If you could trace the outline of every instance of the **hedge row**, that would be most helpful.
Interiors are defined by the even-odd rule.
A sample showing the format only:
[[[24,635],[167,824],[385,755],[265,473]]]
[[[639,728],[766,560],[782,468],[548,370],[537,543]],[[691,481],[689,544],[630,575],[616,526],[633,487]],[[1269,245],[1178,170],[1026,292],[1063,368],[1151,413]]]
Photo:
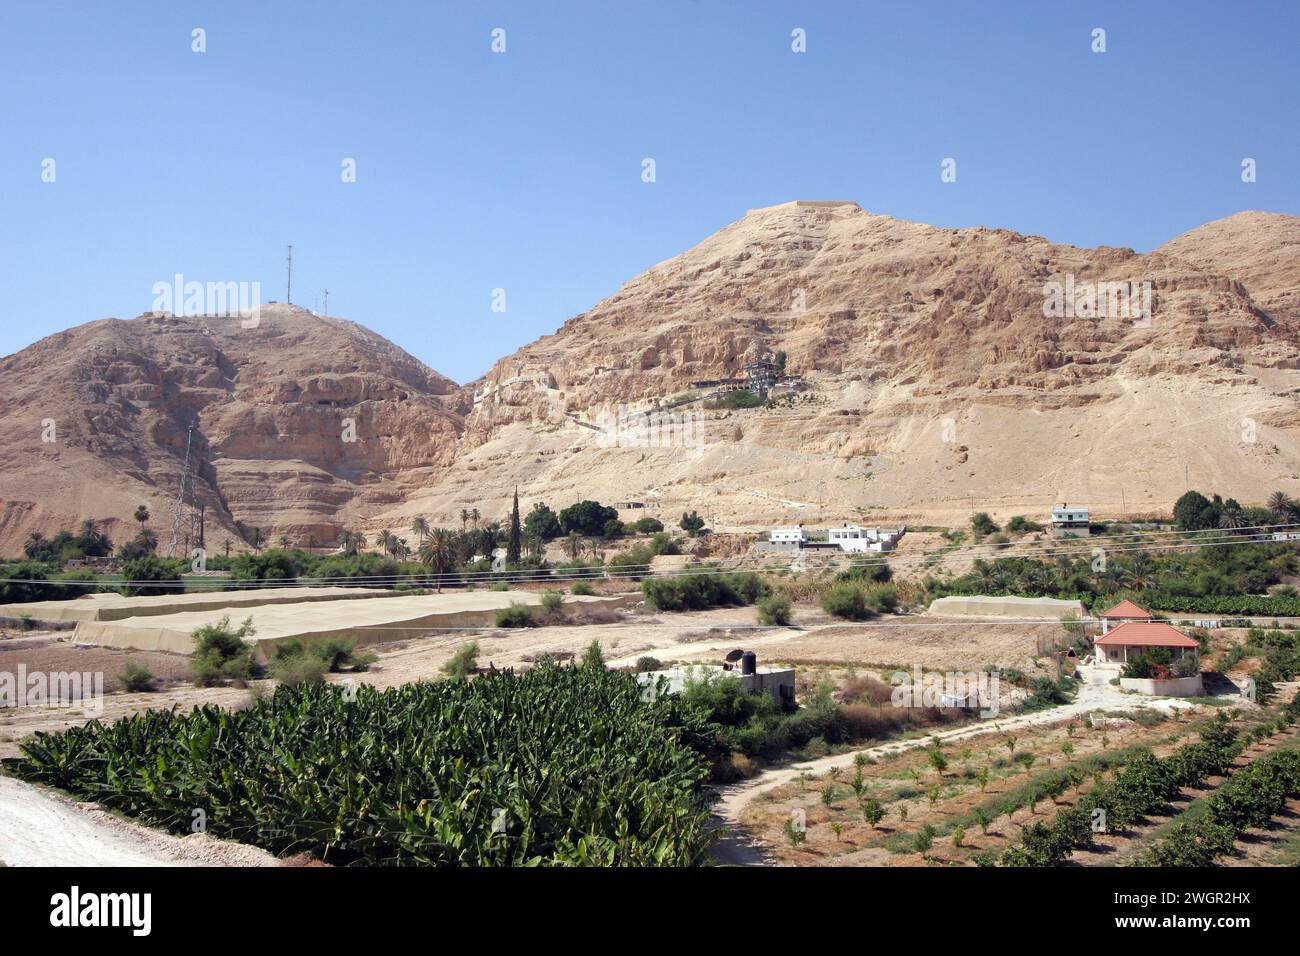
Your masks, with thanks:
[[[1288,749],[1273,752],[1235,774],[1207,799],[1206,812],[1195,821],[1181,820],[1171,828],[1169,833],[1139,858],[1135,865],[1152,866],[1207,866],[1218,857],[1231,852],[1238,837],[1248,829],[1265,824],[1283,808],[1288,798],[1300,793],[1300,751]],[[1300,718],[1300,696],[1284,709],[1284,722],[1288,724]]]
[[[1183,787],[1200,783],[1208,777],[1223,774],[1242,749],[1236,730],[1221,718],[1202,730],[1202,742],[1183,746],[1163,760],[1148,752],[1138,756],[1109,783],[1098,784],[1073,807],[1059,811],[1052,824],[1038,823],[1024,829],[1021,844],[1004,852],[1000,865],[1033,867],[1057,865],[1076,849],[1092,844],[1094,811],[1103,811],[1105,829],[1125,829],[1142,817],[1163,810]]]

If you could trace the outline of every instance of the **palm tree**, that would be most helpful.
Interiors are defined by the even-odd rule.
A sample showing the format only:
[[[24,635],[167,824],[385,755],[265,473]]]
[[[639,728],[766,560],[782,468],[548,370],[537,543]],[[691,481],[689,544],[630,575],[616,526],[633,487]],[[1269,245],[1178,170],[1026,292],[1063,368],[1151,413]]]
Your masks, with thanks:
[[[390,529],[385,528],[380,531],[376,541],[376,544],[379,549],[381,554],[390,552],[394,537]]]
[[[584,550],[584,542],[581,536],[577,531],[571,532],[566,540],[566,550],[572,560],[577,560]]]
[[[475,528],[477,528],[481,515],[477,508],[470,509],[470,518]]]
[[[279,539],[280,547],[283,549],[287,549],[289,546],[289,540],[288,536],[282,534]]]
[[[1267,508],[1282,522],[1288,522],[1294,514],[1295,504],[1283,491],[1276,491],[1270,495],[1267,501]]]
[[[258,527],[253,527],[251,535],[252,539],[251,544],[256,551],[261,551],[262,539],[263,531]]]
[[[452,565],[451,533],[447,529],[437,528],[432,530],[428,539],[421,547],[419,553],[419,560],[429,567],[431,571],[436,577],[436,588],[440,593],[441,587],[441,577]]]
[[[1225,509],[1221,514],[1219,526],[1222,529],[1233,531],[1246,527],[1248,524],[1248,520],[1243,512],[1239,509]]]
[[[422,546],[425,538],[431,529],[426,517],[420,516],[413,520],[411,528],[412,532],[417,536],[418,546]]]
[[[470,512],[466,509],[462,508],[460,514],[460,518],[462,522],[462,530],[463,532],[470,517]]]
[[[229,557],[231,547],[233,542],[229,537],[223,538],[223,544],[224,556]]]
[[[141,526],[142,532],[146,523],[150,517],[150,513],[147,507],[142,504],[135,509],[134,518]]]

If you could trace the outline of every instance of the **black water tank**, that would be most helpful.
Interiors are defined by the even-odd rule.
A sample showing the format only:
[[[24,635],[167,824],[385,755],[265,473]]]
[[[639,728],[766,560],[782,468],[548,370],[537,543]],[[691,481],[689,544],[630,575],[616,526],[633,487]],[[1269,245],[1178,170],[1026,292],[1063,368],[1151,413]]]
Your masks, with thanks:
[[[741,662],[741,667],[742,675],[752,675],[756,673],[756,654],[751,651],[747,651],[742,655]]]

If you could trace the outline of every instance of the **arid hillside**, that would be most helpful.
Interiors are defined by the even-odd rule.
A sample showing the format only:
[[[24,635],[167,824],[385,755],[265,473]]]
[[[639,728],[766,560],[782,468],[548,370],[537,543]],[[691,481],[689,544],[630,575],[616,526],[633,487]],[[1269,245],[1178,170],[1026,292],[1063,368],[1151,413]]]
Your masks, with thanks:
[[[503,501],[516,481],[529,498],[565,503],[579,496],[647,501],[669,516],[694,506],[717,528],[760,528],[773,521],[960,519],[974,509],[1042,515],[1055,499],[1087,504],[1101,515],[1166,510],[1188,484],[1259,500],[1269,488],[1300,489],[1297,400],[1300,354],[1300,218],[1249,212],[1202,227],[1147,255],[1120,248],[1082,249],[1004,230],[937,228],[867,213],[854,203],[793,202],[754,211],[679,256],[653,267],[588,312],[503,360],[478,384],[462,452],[446,479],[395,512],[455,511],[470,495]],[[746,361],[785,351],[788,371],[803,374],[810,389],[788,408],[708,411],[697,403],[674,406],[675,413],[700,415],[684,447],[621,447],[607,432],[621,411],[645,410],[692,391],[691,382],[740,375]],[[1105,282],[1150,286],[1146,314],[1118,314],[1108,299],[1091,315],[1081,306],[1044,315],[1052,282],[1062,290]]]
[[[146,503],[164,548],[169,543],[171,515],[186,451],[188,425],[195,422],[192,453],[198,463],[194,499],[203,506],[209,550],[230,536],[237,544],[258,527],[268,541],[287,534],[296,541],[333,542],[338,530],[405,499],[409,486],[450,463],[461,426],[459,388],[387,341],[354,323],[316,316],[291,306],[267,305],[253,329],[234,317],[186,318],[156,315],[92,322],[48,338],[0,362],[0,553],[16,553],[32,530],[50,534],[86,518],[109,519],[104,529],[119,542],[133,533],[135,507]]]
[[[1082,249],[994,228],[942,229],[869,213],[851,202],[792,202],[751,212],[687,251],[627,282],[617,293],[495,365],[485,378],[461,388],[361,326],[286,306],[265,306],[257,329],[235,319],[156,316],[94,322],[46,339],[0,363],[0,552],[14,553],[31,531],[51,532],[87,517],[110,518],[114,538],[130,533],[135,506],[147,503],[165,540],[189,425],[193,421],[209,547],[258,527],[266,539],[325,544],[342,528],[406,528],[417,514],[454,524],[465,507],[500,518],[516,485],[525,509],[537,499],[560,507],[581,497],[640,502],[667,519],[693,507],[716,529],[757,530],[776,522],[960,520],[973,509],[1042,516],[1054,500],[1089,506],[1102,517],[1165,510],[1188,485],[1257,501],[1276,488],[1300,494],[1300,218],[1251,211],[1202,226],[1145,255],[1123,248]],[[743,376],[745,363],[778,355],[805,386],[771,408],[705,408],[706,381]],[[649,434],[636,415],[658,409],[669,415]]]

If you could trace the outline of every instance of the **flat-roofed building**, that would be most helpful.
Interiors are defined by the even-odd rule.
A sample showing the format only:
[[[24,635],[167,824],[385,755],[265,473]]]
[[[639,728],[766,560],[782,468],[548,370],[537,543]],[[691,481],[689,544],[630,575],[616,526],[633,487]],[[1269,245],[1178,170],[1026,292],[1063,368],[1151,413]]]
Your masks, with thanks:
[[[1070,534],[1081,537],[1089,536],[1090,514],[1088,508],[1071,507],[1064,503],[1060,507],[1055,506],[1051,509],[1050,530],[1053,534],[1059,535]]]

